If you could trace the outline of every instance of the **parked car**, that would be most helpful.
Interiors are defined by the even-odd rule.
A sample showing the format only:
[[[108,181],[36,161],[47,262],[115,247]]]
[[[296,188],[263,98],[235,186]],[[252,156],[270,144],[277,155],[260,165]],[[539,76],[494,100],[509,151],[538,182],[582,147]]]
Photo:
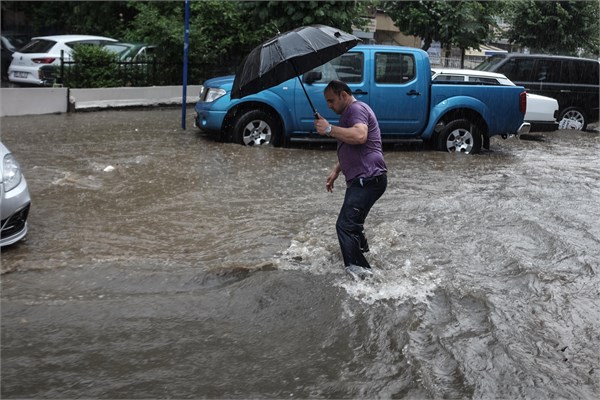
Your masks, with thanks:
[[[304,89],[295,78],[261,92],[238,99],[230,99],[234,76],[228,76],[210,79],[204,82],[196,108],[195,126],[209,133],[215,133],[225,140],[248,145],[285,145],[290,141],[325,140],[315,133],[313,111],[305,97],[309,95],[317,111],[333,124],[337,124],[340,117],[327,107],[323,94],[324,89],[331,79],[340,79],[347,82],[357,99],[369,104],[377,116],[384,142],[420,140],[442,151],[470,153],[478,153],[482,147],[489,148],[490,137],[498,135],[503,137],[529,132],[530,123],[523,123],[527,95],[521,86],[493,85],[484,86],[463,81],[460,85],[432,82],[430,62],[427,53],[419,49],[398,46],[358,45],[345,54],[303,75]]]
[[[151,59],[155,56],[156,46],[140,43],[124,43],[118,42],[116,43],[109,43],[104,45],[103,47],[108,50],[118,54],[119,60],[123,62],[128,62],[147,61]]]
[[[465,69],[441,68],[432,68],[432,81],[439,82],[468,82],[485,84],[514,86],[515,84],[502,74],[490,72]]]
[[[598,121],[600,110],[599,106],[600,88],[600,61],[591,59],[561,56],[543,55],[530,55],[517,53],[495,54],[476,67],[477,70],[502,73],[518,85],[524,86],[528,92],[557,99],[559,106],[559,123],[565,124],[562,120],[569,120],[567,126],[584,130],[590,122]]]
[[[109,42],[117,42],[117,40],[108,37],[84,35],[57,35],[51,36],[35,37],[19,51],[14,53],[12,61],[8,69],[8,76],[10,81],[16,83],[39,86],[43,86],[51,84],[54,81],[49,79],[43,74],[41,67],[51,65],[56,66],[60,66],[61,50],[65,61],[70,61],[73,47],[80,44],[98,45],[102,45]]]
[[[0,156],[2,160],[0,175],[1,176],[0,187],[0,215],[1,219],[0,226],[0,246],[6,246],[14,243],[22,239],[26,236],[28,230],[27,221],[31,201],[26,180],[22,173],[20,166],[13,154],[8,150],[4,144],[0,141]]]
[[[525,120],[531,124],[531,130],[536,132],[549,131],[553,131],[559,128],[559,123],[557,122],[557,118],[559,111],[558,101],[550,97],[527,93],[527,108],[525,116]]]
[[[28,43],[29,39],[28,35],[14,33],[2,32],[0,41],[1,47],[1,77],[2,81],[8,81],[8,68],[12,60],[12,54]]]
[[[527,93],[527,108],[524,121],[531,123],[531,131],[553,131],[559,128],[557,120],[558,112],[558,101],[550,97]],[[514,86],[515,84],[503,74],[491,72],[474,70],[441,68],[432,68],[432,80],[435,82],[445,81],[446,82],[469,82],[494,85],[505,85]]]

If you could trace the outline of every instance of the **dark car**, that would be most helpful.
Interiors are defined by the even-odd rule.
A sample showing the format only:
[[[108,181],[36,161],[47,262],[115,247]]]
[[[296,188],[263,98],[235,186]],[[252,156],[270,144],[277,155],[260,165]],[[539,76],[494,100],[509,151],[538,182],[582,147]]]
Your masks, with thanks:
[[[140,43],[109,43],[102,46],[106,49],[117,54],[120,61],[125,62],[140,62],[152,60],[155,56],[156,46]]]
[[[17,51],[28,43],[30,38],[29,36],[24,34],[10,33],[2,33],[0,43],[1,41],[1,77],[2,81],[8,81],[8,68],[12,60],[13,53]]]
[[[588,123],[598,121],[600,112],[599,103],[600,84],[599,80],[600,62],[597,60],[563,56],[541,55],[532,55],[515,53],[493,55],[474,69],[502,73],[517,85],[524,86],[528,92],[557,99],[559,106],[559,121],[566,119],[577,129],[585,130]]]

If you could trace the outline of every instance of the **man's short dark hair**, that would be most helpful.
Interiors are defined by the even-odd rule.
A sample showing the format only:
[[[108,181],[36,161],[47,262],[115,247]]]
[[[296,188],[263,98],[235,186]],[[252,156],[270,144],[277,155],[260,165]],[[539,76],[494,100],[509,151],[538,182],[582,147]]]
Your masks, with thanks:
[[[348,95],[352,95],[352,92],[348,85],[344,82],[337,80],[331,80],[327,86],[326,85],[325,91],[331,90],[336,96],[340,96],[342,92],[346,92]]]

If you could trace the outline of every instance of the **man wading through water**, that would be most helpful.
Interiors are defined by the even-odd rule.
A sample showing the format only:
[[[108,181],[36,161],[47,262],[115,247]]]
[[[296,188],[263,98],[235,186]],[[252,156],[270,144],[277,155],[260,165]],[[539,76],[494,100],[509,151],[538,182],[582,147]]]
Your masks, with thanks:
[[[340,115],[339,126],[333,126],[319,114],[315,120],[314,125],[318,133],[336,139],[338,160],[326,180],[326,190],[333,192],[334,182],[342,171],[346,180],[345,198],[336,223],[336,228],[346,272],[355,280],[373,275],[371,267],[363,254],[369,250],[363,227],[364,222],[371,208],[387,189],[387,172],[382,149],[381,134],[375,114],[367,104],[356,100],[347,84],[340,81],[331,81],[325,89],[324,94],[329,108]]]

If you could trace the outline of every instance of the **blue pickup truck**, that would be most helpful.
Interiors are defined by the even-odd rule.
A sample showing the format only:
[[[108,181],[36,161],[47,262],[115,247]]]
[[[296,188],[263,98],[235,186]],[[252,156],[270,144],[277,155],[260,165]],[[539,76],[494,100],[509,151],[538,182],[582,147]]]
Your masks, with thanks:
[[[526,109],[526,93],[522,87],[450,82],[432,83],[430,62],[427,53],[417,48],[376,45],[359,45],[337,58],[303,75],[302,81],[317,111],[335,125],[340,117],[329,110],[323,96],[324,87],[333,79],[345,81],[353,91],[355,98],[370,105],[379,120],[383,143],[418,139],[437,150],[477,153],[483,148],[489,148],[489,138],[498,134],[505,137],[529,132],[529,124],[523,122]],[[316,133],[313,124],[313,113],[297,78],[256,94],[232,100],[230,96],[234,75],[208,79],[203,85],[196,106],[195,126],[208,133],[215,134],[223,141],[231,141],[246,145],[264,145],[285,146],[294,141],[310,141],[325,140]]]

